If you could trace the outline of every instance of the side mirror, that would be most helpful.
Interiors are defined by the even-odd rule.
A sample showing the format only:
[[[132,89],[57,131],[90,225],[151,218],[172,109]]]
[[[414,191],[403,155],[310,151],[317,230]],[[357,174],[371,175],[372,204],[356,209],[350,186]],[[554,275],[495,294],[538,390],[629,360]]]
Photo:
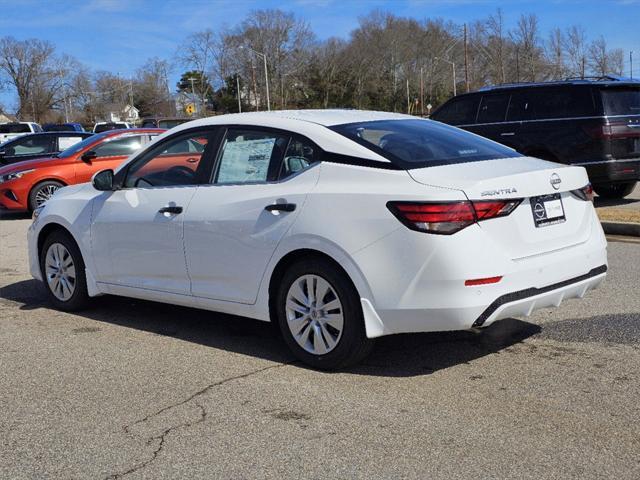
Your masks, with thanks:
[[[99,191],[113,191],[114,189],[113,183],[114,177],[114,170],[108,169],[97,172],[92,179],[92,184],[95,189]]]
[[[97,158],[97,155],[95,151],[87,151],[81,156],[81,160],[84,162],[89,162]]]

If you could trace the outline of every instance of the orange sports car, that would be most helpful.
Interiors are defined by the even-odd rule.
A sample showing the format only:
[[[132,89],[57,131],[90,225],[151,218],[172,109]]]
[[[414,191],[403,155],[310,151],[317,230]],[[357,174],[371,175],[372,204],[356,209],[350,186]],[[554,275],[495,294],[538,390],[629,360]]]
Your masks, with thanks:
[[[16,163],[0,168],[0,208],[17,211],[31,211],[46,201],[55,191],[64,186],[88,182],[96,172],[106,169],[115,169],[130,155],[148,143],[154,138],[166,130],[160,129],[146,128],[139,129],[113,130],[94,135],[54,156]]]

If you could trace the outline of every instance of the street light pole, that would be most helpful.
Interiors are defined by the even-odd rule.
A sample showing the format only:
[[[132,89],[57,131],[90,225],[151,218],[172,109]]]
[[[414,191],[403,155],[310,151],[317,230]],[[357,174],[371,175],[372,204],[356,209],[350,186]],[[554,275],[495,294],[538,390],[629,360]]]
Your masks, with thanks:
[[[264,69],[265,78],[266,94],[267,106],[267,110],[270,111],[270,96],[269,85],[268,74],[267,61],[267,57],[265,53],[259,52],[248,46],[242,46],[239,48],[245,48],[245,47],[253,52],[257,55],[263,57]]]
[[[436,57],[435,56],[435,60],[441,60],[446,62],[452,65],[453,85],[453,94],[454,98],[457,94],[456,81],[456,72],[455,63],[451,61],[444,59]]]
[[[239,113],[243,112],[242,111],[241,102],[240,83],[239,78],[239,74],[236,73],[236,78],[237,96]]]

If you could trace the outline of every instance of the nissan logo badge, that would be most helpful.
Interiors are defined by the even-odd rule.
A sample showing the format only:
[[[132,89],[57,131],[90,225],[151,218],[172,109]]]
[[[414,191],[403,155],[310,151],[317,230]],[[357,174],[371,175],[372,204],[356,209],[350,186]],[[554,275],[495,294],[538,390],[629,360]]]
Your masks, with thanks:
[[[560,188],[561,180],[558,174],[554,173],[551,175],[550,182],[551,186],[556,190],[558,190]]]

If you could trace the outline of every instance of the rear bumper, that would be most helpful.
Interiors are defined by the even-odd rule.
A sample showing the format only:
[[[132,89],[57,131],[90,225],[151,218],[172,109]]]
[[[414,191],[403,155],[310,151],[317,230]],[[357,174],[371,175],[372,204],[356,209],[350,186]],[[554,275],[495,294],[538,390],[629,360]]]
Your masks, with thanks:
[[[581,243],[556,250],[518,259],[509,258],[504,249],[486,236],[478,226],[472,226],[447,238],[415,237],[423,234],[400,230],[379,243],[357,253],[355,257],[369,282],[372,297],[361,299],[367,334],[370,338],[384,335],[400,333],[461,330],[488,325],[497,320],[514,316],[527,316],[536,309],[557,306],[565,299],[582,297],[589,290],[598,286],[606,275],[607,256],[606,240],[594,212],[587,239]],[[465,286],[465,279],[487,278],[502,275],[499,283],[477,286]],[[404,250],[388,258],[394,244],[404,246]]]
[[[565,298],[583,298],[587,291],[598,286],[606,276],[607,266],[602,265],[593,269],[586,274],[541,288],[531,288],[506,294],[498,298],[476,319],[472,326],[479,327],[491,324],[495,320],[517,316],[528,316],[536,309],[548,307],[558,307]]]
[[[578,164],[586,168],[590,181],[595,184],[600,183],[619,183],[640,180],[640,158],[633,158],[629,159],[615,159],[603,161],[586,162]]]

